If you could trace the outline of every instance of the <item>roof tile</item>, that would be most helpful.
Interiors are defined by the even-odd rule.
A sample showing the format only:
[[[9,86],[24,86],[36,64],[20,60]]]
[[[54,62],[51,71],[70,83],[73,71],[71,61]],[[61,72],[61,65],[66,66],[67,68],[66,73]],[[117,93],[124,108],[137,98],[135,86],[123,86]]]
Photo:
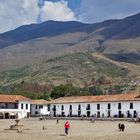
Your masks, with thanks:
[[[30,99],[26,97],[19,95],[4,95],[0,94],[0,102],[3,103],[17,103],[19,101],[25,100],[26,101],[30,101]]]
[[[56,103],[56,104],[61,103],[75,103],[90,102],[107,102],[111,101],[109,102],[116,101],[127,101],[140,100],[140,94],[132,93],[130,94],[124,94],[108,95],[92,96],[79,96],[63,97],[59,98],[50,102],[51,104]]]

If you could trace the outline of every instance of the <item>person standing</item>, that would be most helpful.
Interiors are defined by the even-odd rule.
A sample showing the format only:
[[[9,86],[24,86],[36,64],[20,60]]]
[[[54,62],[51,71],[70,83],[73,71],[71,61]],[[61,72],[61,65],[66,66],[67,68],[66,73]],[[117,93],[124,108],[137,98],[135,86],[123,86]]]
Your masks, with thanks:
[[[121,131],[121,123],[119,123],[118,126],[119,131]]]
[[[65,134],[68,135],[69,127],[70,129],[70,124],[67,120],[64,126],[65,128]]]
[[[123,124],[121,124],[121,130],[124,131],[125,127],[125,125]]]

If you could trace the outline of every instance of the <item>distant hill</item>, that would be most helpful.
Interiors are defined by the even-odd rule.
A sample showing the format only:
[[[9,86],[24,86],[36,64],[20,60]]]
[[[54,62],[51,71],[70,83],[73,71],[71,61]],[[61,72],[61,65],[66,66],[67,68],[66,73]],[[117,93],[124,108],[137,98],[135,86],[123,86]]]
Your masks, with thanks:
[[[91,82],[92,79],[98,79],[98,77],[103,76],[107,77],[108,78],[114,83],[118,83],[129,82],[130,77],[134,76],[140,72],[140,67],[137,67],[132,65],[128,66],[125,64],[121,64],[117,62],[111,60],[104,56],[100,54],[94,53],[90,53],[86,52],[88,53],[75,53],[58,57],[52,59],[48,59],[37,63],[13,70],[6,71],[4,72],[0,72],[0,85],[4,86],[16,83],[19,83],[23,81],[30,82],[44,83],[47,82],[54,84],[52,85],[57,85],[61,84],[70,83],[74,84],[74,85],[83,87]],[[133,69],[135,69],[133,72],[135,73],[131,73]]]

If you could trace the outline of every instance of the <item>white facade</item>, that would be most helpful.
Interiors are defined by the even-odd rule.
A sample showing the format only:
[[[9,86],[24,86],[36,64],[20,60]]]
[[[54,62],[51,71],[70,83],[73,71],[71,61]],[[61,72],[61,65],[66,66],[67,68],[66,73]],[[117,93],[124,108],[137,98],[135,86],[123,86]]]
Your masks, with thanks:
[[[31,105],[31,116],[39,116],[50,115],[49,106],[47,104],[43,105],[42,105],[35,104]]]
[[[19,115],[19,118],[26,118],[30,116],[30,110],[31,106],[30,108],[31,103],[28,101],[21,101],[19,102],[18,111],[19,109],[21,113],[17,114]]]
[[[25,118],[30,116],[30,102],[28,101],[19,101],[16,103],[6,103],[8,102],[4,103],[0,103],[0,117],[3,118],[18,118],[20,119]]]
[[[52,103],[51,106],[51,115],[55,117],[56,116],[74,117],[81,116],[90,117],[92,116],[100,118],[101,117],[135,117],[139,115],[140,113],[140,101],[120,101],[108,102],[104,101],[106,102],[93,102],[81,103],[83,102],[75,103],[62,103],[64,104],[58,103]]]
[[[39,99],[37,100],[32,100],[31,107],[31,116],[46,116],[50,115],[50,109],[49,102],[43,99]]]

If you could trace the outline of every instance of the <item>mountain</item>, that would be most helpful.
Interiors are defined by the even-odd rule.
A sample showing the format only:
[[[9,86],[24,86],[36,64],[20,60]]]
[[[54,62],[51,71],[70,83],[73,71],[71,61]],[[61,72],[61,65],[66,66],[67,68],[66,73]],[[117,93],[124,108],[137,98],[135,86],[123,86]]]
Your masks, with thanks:
[[[72,29],[76,29],[83,26],[87,25],[79,22],[64,22],[50,21],[39,24],[34,24],[22,26],[14,30],[4,33],[0,35],[0,48],[2,48],[13,45],[15,44],[24,42],[30,40],[43,37],[49,37],[58,35],[66,32],[70,32]]]
[[[52,83],[52,85],[58,85],[62,83],[73,83],[74,85],[83,87],[87,84],[89,84],[92,78],[96,78],[101,75],[106,77],[115,83],[129,82],[132,80],[140,80],[140,31],[139,24],[140,26],[140,13],[118,20],[108,20],[100,23],[90,24],[86,24],[74,21],[68,22],[63,22],[49,21],[39,24],[34,24],[22,26],[14,30],[1,34],[0,35],[0,86],[5,86],[10,85],[24,81],[29,82],[34,82],[45,83],[46,81]]]
[[[57,56],[61,56],[67,54],[78,52],[83,52],[87,51],[92,52],[98,52],[103,54],[109,58],[117,61],[131,63],[139,65],[140,63],[140,27],[139,29],[140,21],[140,13],[127,17],[123,19],[117,20],[108,20],[100,23],[90,24],[86,24],[74,21],[67,22],[63,22],[49,21],[39,24],[34,24],[22,26],[14,30],[1,34],[0,35],[0,61],[1,71],[13,69],[22,67],[35,62],[39,62],[40,60],[54,58]]]

